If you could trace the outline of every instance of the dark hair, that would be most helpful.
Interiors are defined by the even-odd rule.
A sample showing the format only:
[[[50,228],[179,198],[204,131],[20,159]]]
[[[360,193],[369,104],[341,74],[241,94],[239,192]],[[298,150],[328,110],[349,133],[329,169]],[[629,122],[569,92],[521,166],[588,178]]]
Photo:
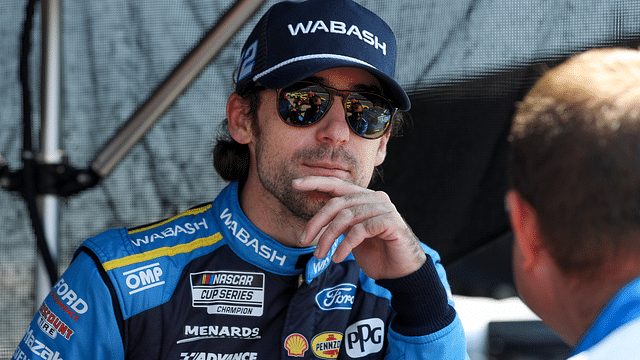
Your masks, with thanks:
[[[214,167],[219,175],[226,181],[244,181],[248,174],[250,163],[250,154],[248,145],[239,143],[232,138],[229,132],[228,125],[228,119],[225,119],[220,128],[213,151],[213,159]],[[260,105],[260,93],[264,88],[254,84],[251,84],[242,88],[237,88],[236,91],[243,99],[247,101],[248,109],[247,115],[253,120],[253,130],[257,135],[259,130],[256,124],[257,112]],[[400,136],[404,122],[408,118],[410,118],[408,113],[401,111],[397,111],[392,120],[390,127],[391,137]],[[376,167],[372,177],[372,182],[376,177],[381,176],[381,172]]]
[[[248,174],[250,163],[250,153],[248,145],[239,143],[232,138],[229,132],[228,123],[228,119],[225,119],[222,124],[213,151],[213,159],[214,167],[223,180],[228,181],[244,181]],[[254,131],[259,129],[256,125],[257,112],[260,105],[260,91],[264,89],[254,86],[247,86],[237,93],[247,102],[248,115],[252,119]]]
[[[624,252],[640,253],[640,106],[638,102],[640,77],[640,57],[636,51],[635,62],[618,62],[606,52],[594,52],[574,59],[546,74],[529,93],[518,107],[509,138],[511,149],[508,164],[509,183],[536,211],[543,242],[560,268],[567,274],[594,274],[606,263]]]

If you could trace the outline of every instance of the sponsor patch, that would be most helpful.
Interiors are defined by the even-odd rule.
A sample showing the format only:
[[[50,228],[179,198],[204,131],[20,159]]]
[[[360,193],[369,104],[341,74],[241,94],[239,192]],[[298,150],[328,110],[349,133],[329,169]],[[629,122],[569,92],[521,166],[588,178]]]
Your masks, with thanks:
[[[42,331],[53,339],[55,339],[59,333],[61,335],[66,339],[69,340],[74,333],[74,331],[65,323],[53,312],[49,308],[44,301],[41,307],[40,306],[39,312],[40,316],[37,323],[39,327]]]
[[[158,286],[165,284],[165,281],[161,279],[163,272],[159,263],[155,263],[127,271],[122,274],[125,279],[126,286],[130,289],[129,294],[130,295]]]
[[[358,321],[347,328],[345,334],[345,349],[348,355],[352,358],[360,358],[381,351],[384,343],[384,330],[385,326],[383,321],[377,317],[369,319]]]
[[[315,336],[312,341],[312,350],[316,357],[323,359],[334,359],[338,357],[339,350],[342,342],[343,337],[343,333],[333,332],[326,332]]]
[[[50,293],[52,299],[70,318],[76,321],[80,318],[80,315],[86,313],[88,310],[88,304],[83,299],[79,297],[75,291],[71,289],[69,285],[65,282],[64,278],[60,278],[53,288]]]
[[[207,272],[191,273],[192,305],[195,307],[206,307],[209,314],[218,314],[252,316],[260,316],[263,314],[264,302],[264,274],[260,273],[225,271],[205,271]]]
[[[227,338],[251,340],[261,338],[259,328],[240,327],[211,325],[205,326],[192,326],[186,325],[184,333],[185,338],[177,341],[178,344],[200,340],[216,338]]]
[[[201,229],[208,229],[205,218],[203,218],[194,220],[192,223],[177,224],[163,229],[159,229],[154,233],[146,235],[142,238],[138,238],[132,241],[133,245],[140,247],[140,246],[155,242],[156,240],[160,240],[171,237],[178,237],[181,233],[188,234],[193,234]],[[134,231],[130,233],[132,235],[138,231]]]
[[[323,310],[348,310],[352,309],[356,291],[356,285],[349,283],[343,283],[333,287],[327,288],[317,293],[315,298],[318,306]]]
[[[308,350],[309,346],[307,339],[302,335],[298,333],[293,333],[288,336],[285,340],[284,346],[288,353],[288,356],[295,357],[303,357],[305,352]]]
[[[233,213],[227,208],[220,214],[220,218],[232,233],[234,237],[244,245],[249,253],[253,252],[257,255],[260,255],[256,259],[279,265],[281,267],[285,265],[287,258],[285,254],[280,255],[277,250],[270,248],[267,244],[262,243],[239,223],[233,219]]]
[[[254,352],[248,352],[228,354],[217,353],[199,352],[193,352],[189,353],[180,353],[180,360],[229,360],[233,359],[250,360],[258,360],[258,353]]]
[[[17,360],[26,359],[35,359],[37,358],[47,360],[63,360],[58,351],[55,351],[49,348],[43,343],[36,339],[33,333],[33,329],[29,328],[22,341],[30,350],[33,356],[29,356],[23,352],[19,347],[14,355],[12,359]]]

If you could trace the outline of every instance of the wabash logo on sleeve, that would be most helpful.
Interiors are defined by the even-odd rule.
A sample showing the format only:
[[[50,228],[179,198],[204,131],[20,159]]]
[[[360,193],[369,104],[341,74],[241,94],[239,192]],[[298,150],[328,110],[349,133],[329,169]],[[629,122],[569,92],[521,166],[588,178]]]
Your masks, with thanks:
[[[345,348],[348,355],[353,358],[360,358],[381,351],[384,343],[384,332],[385,324],[381,319],[377,318],[368,319],[359,321],[353,324],[346,329],[345,336],[343,340],[345,343]]]

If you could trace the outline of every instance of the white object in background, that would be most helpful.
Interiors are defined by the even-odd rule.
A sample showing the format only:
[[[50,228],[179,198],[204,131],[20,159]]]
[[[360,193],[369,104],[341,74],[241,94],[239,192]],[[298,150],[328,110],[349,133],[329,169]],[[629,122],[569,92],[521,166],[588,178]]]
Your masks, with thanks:
[[[470,360],[488,360],[488,326],[490,322],[499,321],[538,321],[541,319],[536,315],[517,297],[512,297],[499,300],[490,298],[478,297],[470,297],[454,295],[455,307],[460,318],[466,335],[467,345],[467,349]]]

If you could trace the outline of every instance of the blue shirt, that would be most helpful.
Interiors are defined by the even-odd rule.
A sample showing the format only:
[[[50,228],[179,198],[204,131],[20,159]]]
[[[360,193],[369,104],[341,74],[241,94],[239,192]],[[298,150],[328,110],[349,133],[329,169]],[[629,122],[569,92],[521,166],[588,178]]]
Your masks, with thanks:
[[[578,354],[589,349],[597,344],[614,331],[624,325],[640,318],[640,277],[638,277],[623,287],[606,305],[573,351],[572,355]]]

